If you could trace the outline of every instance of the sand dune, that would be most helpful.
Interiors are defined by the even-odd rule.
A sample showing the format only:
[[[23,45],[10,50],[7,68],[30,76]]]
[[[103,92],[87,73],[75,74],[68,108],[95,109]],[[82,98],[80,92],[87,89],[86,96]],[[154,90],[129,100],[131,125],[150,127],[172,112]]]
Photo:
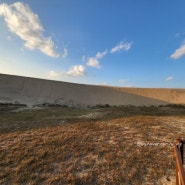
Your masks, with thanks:
[[[177,104],[185,104],[185,89],[171,89],[137,88],[127,88],[103,86],[87,85],[47,80],[25,77],[16,76],[10,75],[0,74],[0,103],[13,103],[18,102],[23,104],[32,105],[46,103],[55,103],[63,105],[74,106],[93,106],[98,104],[121,105],[132,105],[139,106],[146,105],[144,106],[155,105],[162,105],[174,103]]]

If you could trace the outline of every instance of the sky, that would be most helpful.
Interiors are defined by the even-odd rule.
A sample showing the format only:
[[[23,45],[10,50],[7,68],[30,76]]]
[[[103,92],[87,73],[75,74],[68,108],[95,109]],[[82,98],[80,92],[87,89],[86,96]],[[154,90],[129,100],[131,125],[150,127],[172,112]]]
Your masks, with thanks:
[[[54,0],[50,1],[40,0],[27,0],[23,1],[5,0],[0,0],[0,73],[54,80],[85,84],[127,87],[162,88],[185,88],[185,0],[180,0],[176,1],[172,0],[96,0],[91,1],[83,0]]]

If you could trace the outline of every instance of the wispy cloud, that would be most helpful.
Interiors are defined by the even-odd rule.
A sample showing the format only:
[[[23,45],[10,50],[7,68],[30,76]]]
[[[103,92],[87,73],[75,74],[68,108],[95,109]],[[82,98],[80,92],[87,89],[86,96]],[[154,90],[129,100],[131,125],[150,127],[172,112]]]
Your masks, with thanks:
[[[85,62],[86,60],[86,56],[84,54],[82,57],[82,61]]]
[[[121,42],[110,50],[110,54],[111,52],[112,54],[118,52],[122,50],[126,51],[130,50],[131,46],[132,46],[132,42],[122,42],[124,41]]]
[[[68,51],[65,47],[62,55],[63,58],[66,58],[68,55]]]
[[[60,73],[55,72],[57,71],[52,70],[51,71],[50,70],[47,76],[47,77],[51,79],[55,79],[59,77],[60,75]]]
[[[102,52],[98,52],[96,55],[96,59],[100,59],[104,57],[107,53],[107,50],[106,50],[101,53]]]
[[[175,50],[173,54],[172,53],[171,58],[176,59],[178,59],[184,56],[185,54],[185,44],[183,44],[183,45],[179,47],[179,48]]]
[[[107,50],[106,50],[102,52],[98,52],[95,57],[92,57],[88,58],[87,65],[91,67],[98,68],[100,68],[99,60],[103,58],[107,53]]]
[[[174,77],[170,76],[166,78],[165,81],[170,81],[174,80]]]
[[[98,52],[95,57],[92,57],[88,58],[87,62],[87,66],[93,67],[96,68],[100,68],[101,66],[100,67],[100,62],[99,60],[103,58],[106,54],[107,56],[108,51],[106,50],[102,52]],[[131,46],[132,46],[132,42],[120,42],[120,43],[111,49],[110,52],[112,54],[118,52],[122,50],[126,51],[130,50]]]
[[[185,32],[180,32],[182,33],[176,33],[175,36],[176,38],[180,38],[180,37],[185,35]]]
[[[73,66],[68,70],[66,74],[69,76],[75,77],[84,76],[86,74],[86,70],[84,66],[82,65],[76,65],[74,66]]]
[[[0,16],[3,16],[9,31],[15,34],[25,41],[25,47],[31,50],[37,49],[44,53],[45,54],[52,57],[59,57],[59,54],[56,52],[54,44],[51,37],[46,37],[45,38],[43,34],[44,30],[38,16],[33,12],[32,11],[28,5],[22,2],[16,2],[16,3],[9,5],[5,3],[0,4]]]

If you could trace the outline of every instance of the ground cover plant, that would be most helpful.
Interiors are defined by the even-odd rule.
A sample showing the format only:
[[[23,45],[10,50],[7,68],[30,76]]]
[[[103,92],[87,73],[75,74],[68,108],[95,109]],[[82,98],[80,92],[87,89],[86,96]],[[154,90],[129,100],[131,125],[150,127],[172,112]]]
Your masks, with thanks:
[[[185,110],[184,106],[137,107],[131,106],[109,107],[109,106],[84,109],[55,106],[47,106],[37,109],[26,110],[18,111],[18,107],[1,104],[0,107],[0,184],[49,184],[47,185],[70,184],[139,184],[175,184],[175,161],[173,153],[173,144],[177,138],[185,138]]]

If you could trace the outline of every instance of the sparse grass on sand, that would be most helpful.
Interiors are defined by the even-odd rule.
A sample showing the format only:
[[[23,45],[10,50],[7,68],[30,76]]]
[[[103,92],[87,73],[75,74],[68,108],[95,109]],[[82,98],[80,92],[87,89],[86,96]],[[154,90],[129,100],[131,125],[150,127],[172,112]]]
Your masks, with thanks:
[[[163,184],[174,184],[175,176],[175,160],[173,154],[173,144],[176,139],[185,137],[185,109],[183,106],[163,107],[109,107],[97,109],[78,109],[63,107],[51,107],[35,110],[27,110],[19,112],[13,112],[6,105],[0,106],[0,184],[4,185],[19,184],[24,185],[45,184],[49,185],[82,184],[125,184],[137,185],[146,184],[154,184],[158,185]]]

